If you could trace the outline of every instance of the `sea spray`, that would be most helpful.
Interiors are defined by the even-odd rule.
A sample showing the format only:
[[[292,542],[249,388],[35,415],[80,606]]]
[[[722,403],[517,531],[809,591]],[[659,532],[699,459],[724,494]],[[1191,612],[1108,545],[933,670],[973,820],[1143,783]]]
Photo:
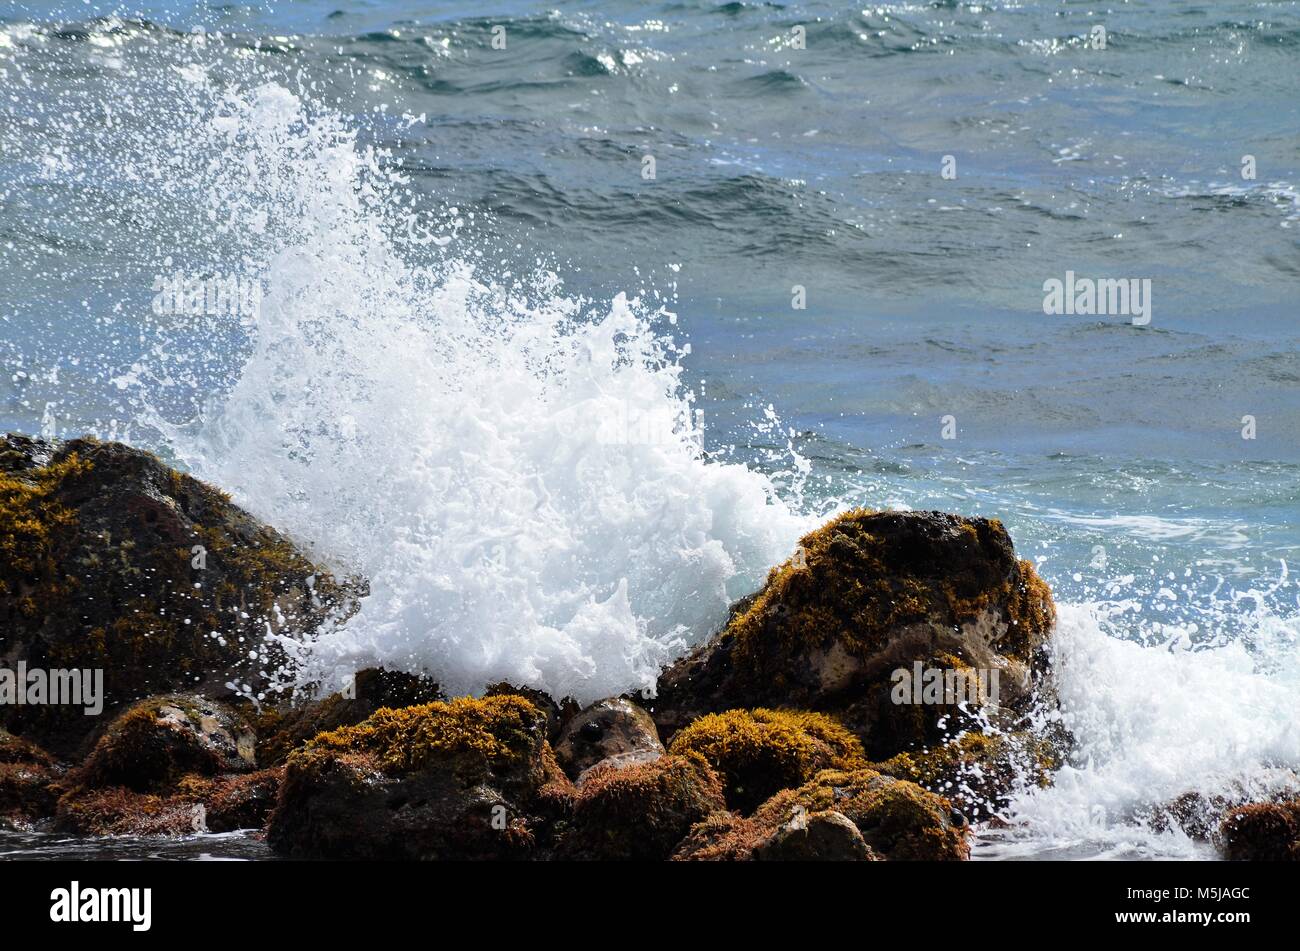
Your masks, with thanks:
[[[241,96],[223,95],[207,128],[225,145],[210,203],[231,233],[249,233],[265,263],[260,313],[245,347],[197,418],[178,425],[156,410],[148,417],[196,474],[230,490],[240,503],[310,546],[320,558],[367,578],[371,591],[356,616],[296,649],[295,681],[335,684],[360,667],[376,664],[430,673],[451,693],[475,692],[501,679],[584,700],[652,686],[660,667],[717,627],[731,602],[752,590],[814,522],[795,513],[764,476],[741,465],[709,461],[670,328],[673,314],[622,294],[601,306],[565,297],[554,274],[506,285],[480,278],[453,242],[445,255],[413,264],[393,220],[399,176],[387,174],[328,113],[315,118],[287,89],[267,83]],[[178,344],[155,348],[155,372]]]

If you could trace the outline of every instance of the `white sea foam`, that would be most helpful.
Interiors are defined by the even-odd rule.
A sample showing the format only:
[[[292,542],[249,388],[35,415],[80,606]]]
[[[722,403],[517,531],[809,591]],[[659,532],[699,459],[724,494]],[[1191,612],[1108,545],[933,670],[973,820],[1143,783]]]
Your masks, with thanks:
[[[767,477],[740,465],[707,461],[674,346],[663,333],[672,316],[622,295],[602,305],[585,306],[561,294],[554,279],[504,286],[481,279],[450,245],[445,259],[415,267],[390,229],[394,183],[333,119],[308,115],[297,98],[278,86],[264,86],[241,98],[226,97],[209,129],[225,143],[222,164],[236,173],[213,182],[212,204],[234,231],[268,236],[262,308],[247,353],[195,423],[181,427],[153,418],[195,473],[229,489],[241,504],[311,547],[320,557],[369,578],[371,594],[348,624],[322,633],[302,655],[300,679],[330,682],[370,663],[429,672],[452,692],[473,692],[501,678],[585,700],[652,685],[660,667],[718,625],[731,601],[755,588],[811,524],[780,499]]]
[[[1189,649],[1184,640],[1151,647],[1110,635],[1104,612],[1093,606],[1062,604],[1052,646],[1064,722],[1078,742],[1072,763],[1057,772],[1049,789],[1034,789],[1015,800],[1009,813],[1012,829],[989,834],[976,853],[988,857],[1046,853],[1120,857],[1206,857],[1206,844],[1150,821],[1153,810],[1188,792],[1239,800],[1295,787],[1300,760],[1300,726],[1295,717],[1295,699],[1300,688],[1300,657],[1295,648],[1300,626],[1260,605],[1256,637],[1202,650]],[[1250,610],[1252,605],[1238,603],[1234,610]]]

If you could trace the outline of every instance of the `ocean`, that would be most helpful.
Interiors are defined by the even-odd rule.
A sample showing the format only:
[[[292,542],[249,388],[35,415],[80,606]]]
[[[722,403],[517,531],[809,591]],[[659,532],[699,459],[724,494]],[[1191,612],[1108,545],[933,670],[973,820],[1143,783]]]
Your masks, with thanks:
[[[301,676],[327,678],[375,662],[433,671],[455,692],[510,678],[587,701],[649,684],[659,667],[705,637],[807,530],[844,507],[938,509],[1000,518],[1054,590],[1062,618],[1053,645],[1064,719],[1079,747],[1052,787],[1018,796],[1007,828],[981,830],[976,858],[1203,858],[1206,845],[1148,823],[1151,808],[1182,794],[1268,793],[1300,769],[1300,593],[1291,569],[1300,541],[1300,9],[1298,3],[897,3],[848,10],[824,3],[302,3],[8,3],[0,18],[0,427],[22,432],[124,439],[212,481],[330,564],[364,573],[373,589],[359,616],[304,648]],[[8,834],[0,856],[160,854],[182,857],[266,857],[247,836],[110,844]],[[1048,307],[1050,283],[1116,282],[1104,307]]]

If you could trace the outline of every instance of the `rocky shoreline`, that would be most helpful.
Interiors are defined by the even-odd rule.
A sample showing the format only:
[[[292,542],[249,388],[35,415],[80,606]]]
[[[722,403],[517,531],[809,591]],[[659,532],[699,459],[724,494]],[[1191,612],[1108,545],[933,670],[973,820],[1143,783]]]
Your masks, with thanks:
[[[9,671],[10,698],[0,689],[0,828],[46,829],[83,836],[165,836],[255,828],[280,855],[304,858],[646,860],[961,860],[969,857],[973,825],[996,822],[1013,789],[1046,783],[1069,755],[1071,739],[1056,717],[1049,644],[1056,617],[1050,591],[998,521],[932,512],[847,512],[807,535],[759,591],[737,603],[720,632],[663,671],[654,694],[606,698],[585,708],[523,685],[493,684],[482,697],[444,697],[434,678],[393,671],[361,670],[343,690],[308,699],[277,692],[276,672],[290,662],[284,647],[328,619],[343,623],[367,592],[363,579],[337,578],[215,489],[123,444],[81,439],[58,443],[12,435],[0,438],[0,672]],[[1228,858],[1300,859],[1300,801],[1208,803],[1183,797],[1157,817],[1214,842]],[[96,706],[49,702],[74,671],[103,674]],[[20,668],[45,678],[38,698]]]

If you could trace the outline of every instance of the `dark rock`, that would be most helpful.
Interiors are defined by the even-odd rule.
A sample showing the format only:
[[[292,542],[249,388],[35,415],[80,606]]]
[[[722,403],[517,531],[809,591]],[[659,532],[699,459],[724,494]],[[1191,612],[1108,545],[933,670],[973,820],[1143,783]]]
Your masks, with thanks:
[[[594,703],[569,720],[561,734],[555,750],[557,759],[570,777],[578,781],[585,772],[599,764],[612,760],[612,765],[631,765],[653,761],[664,753],[655,724],[647,712],[625,698],[610,698]]]
[[[665,755],[653,761],[619,768],[611,765],[594,768],[578,789],[570,822],[560,842],[559,857],[578,860],[661,860],[668,857],[694,824],[725,808],[720,781],[710,768],[699,758]]]
[[[579,713],[580,709],[574,699],[567,696],[563,701],[557,702],[546,692],[525,686],[518,688],[504,681],[487,686],[484,696],[514,695],[526,699],[547,716],[547,739],[553,746],[558,743],[561,732],[570,720]]]
[[[843,814],[833,810],[826,810],[808,815],[800,813],[781,826],[768,838],[754,847],[754,859],[760,861],[871,861],[877,858],[865,841],[856,826]]]
[[[18,661],[43,670],[103,670],[105,714],[148,695],[180,690],[221,698],[233,692],[260,692],[285,658],[279,646],[263,637],[268,628],[293,638],[313,631],[324,618],[349,614],[360,586],[344,586],[313,564],[286,538],[238,508],[221,491],[163,465],[154,455],[119,444],[80,439],[57,443],[13,435],[0,438],[0,666],[13,669]],[[0,724],[64,756],[81,756],[97,725],[78,705],[0,706]]]
[[[29,828],[52,815],[58,793],[55,785],[63,775],[63,769],[49,754],[30,743],[0,729],[0,828],[10,827]]]
[[[1300,798],[1282,802],[1252,803],[1230,809],[1222,820],[1220,831],[1223,851],[1228,860],[1269,861],[1300,861]]]
[[[151,698],[133,705],[113,722],[95,746],[83,765],[72,774],[75,782],[92,788],[123,787],[136,792],[156,792],[170,790],[186,773],[211,776],[224,772],[251,771],[255,766],[256,735],[242,713],[228,705],[195,695],[169,695]]]
[[[802,539],[797,557],[772,570],[764,588],[736,609],[724,630],[662,674],[651,710],[662,735],[669,736],[703,714],[734,708],[781,707],[832,713],[861,739],[869,756],[877,760],[940,743],[971,722],[949,696],[936,703],[895,703],[895,670],[937,669],[998,676],[998,705],[986,696],[986,714],[1009,721],[1028,708],[1047,671],[1044,643],[1056,619],[1050,591],[1027,561],[1017,560],[1010,538],[999,521],[933,512],[854,512],[842,515]]]
[[[969,826],[952,809],[950,802],[911,783],[864,769],[849,772],[827,771],[798,789],[782,791],[762,805],[751,818],[716,814],[694,828],[671,856],[676,860],[753,860],[759,848],[768,846],[781,830],[805,817],[828,811],[840,813],[855,826],[873,855],[889,860],[951,861],[969,859]]]
[[[498,859],[530,857],[546,850],[550,824],[563,814],[573,791],[546,743],[546,715],[518,696],[499,696],[480,699],[464,698],[395,710],[384,708],[362,723],[320,735],[289,756],[279,801],[268,825],[268,842],[279,853],[302,857],[394,859]]]

